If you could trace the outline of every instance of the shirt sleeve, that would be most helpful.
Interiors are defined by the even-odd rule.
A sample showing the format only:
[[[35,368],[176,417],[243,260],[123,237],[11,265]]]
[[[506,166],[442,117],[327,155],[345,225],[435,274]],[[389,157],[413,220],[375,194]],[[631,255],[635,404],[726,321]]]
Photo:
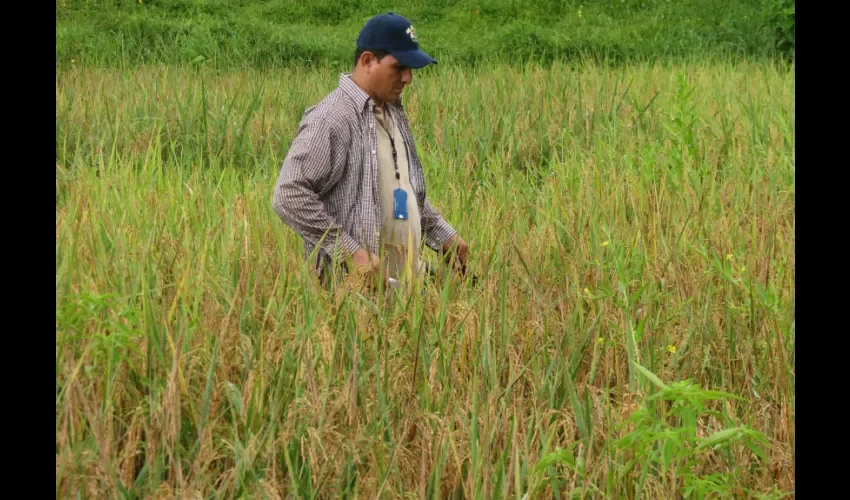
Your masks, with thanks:
[[[447,241],[456,234],[456,230],[445,220],[438,210],[431,205],[430,201],[426,197],[423,208],[421,219],[421,225],[426,245],[434,250],[439,252]]]
[[[308,110],[302,119],[297,134],[283,163],[272,195],[272,204],[279,217],[309,243],[319,246],[333,260],[349,258],[361,245],[330,216],[320,198],[319,193],[326,192],[338,182],[345,171],[348,147],[351,139],[346,126],[326,116],[316,115],[314,110]]]

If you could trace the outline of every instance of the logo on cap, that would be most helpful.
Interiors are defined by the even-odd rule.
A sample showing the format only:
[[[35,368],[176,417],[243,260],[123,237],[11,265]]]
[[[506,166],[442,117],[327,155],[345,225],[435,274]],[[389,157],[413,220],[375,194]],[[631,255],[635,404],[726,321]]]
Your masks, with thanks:
[[[413,26],[412,25],[408,28],[407,28],[406,32],[415,43],[417,40],[416,32]]]

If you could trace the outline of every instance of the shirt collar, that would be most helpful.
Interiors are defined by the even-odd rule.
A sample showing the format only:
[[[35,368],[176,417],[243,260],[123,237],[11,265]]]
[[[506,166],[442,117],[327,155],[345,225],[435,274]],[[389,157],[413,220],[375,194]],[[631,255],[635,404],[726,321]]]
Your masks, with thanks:
[[[363,110],[368,102],[371,101],[371,97],[351,79],[351,73],[341,73],[339,80],[339,87],[354,100],[359,110]]]
[[[363,111],[368,103],[374,103],[370,96],[351,79],[351,73],[341,73],[339,80],[339,87],[354,100],[358,110]],[[400,97],[397,103],[387,103],[395,109],[403,109],[402,100]]]

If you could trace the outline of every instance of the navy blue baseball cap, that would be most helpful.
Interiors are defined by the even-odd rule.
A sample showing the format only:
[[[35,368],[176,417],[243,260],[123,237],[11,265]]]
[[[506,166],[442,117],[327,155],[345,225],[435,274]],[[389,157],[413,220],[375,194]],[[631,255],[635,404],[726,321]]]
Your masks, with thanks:
[[[437,62],[434,58],[420,49],[417,39],[415,30],[411,22],[402,16],[391,12],[378,15],[369,20],[362,29],[357,39],[357,47],[361,49],[381,50],[389,52],[403,65],[410,68],[418,69]]]

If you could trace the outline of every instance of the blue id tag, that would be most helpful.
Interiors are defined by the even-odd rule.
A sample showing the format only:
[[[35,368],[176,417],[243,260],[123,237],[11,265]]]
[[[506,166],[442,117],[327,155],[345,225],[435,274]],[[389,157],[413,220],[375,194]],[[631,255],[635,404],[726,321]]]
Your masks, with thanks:
[[[401,189],[395,189],[393,193],[394,205],[394,219],[406,220],[408,219],[407,202],[407,194],[405,190]]]

